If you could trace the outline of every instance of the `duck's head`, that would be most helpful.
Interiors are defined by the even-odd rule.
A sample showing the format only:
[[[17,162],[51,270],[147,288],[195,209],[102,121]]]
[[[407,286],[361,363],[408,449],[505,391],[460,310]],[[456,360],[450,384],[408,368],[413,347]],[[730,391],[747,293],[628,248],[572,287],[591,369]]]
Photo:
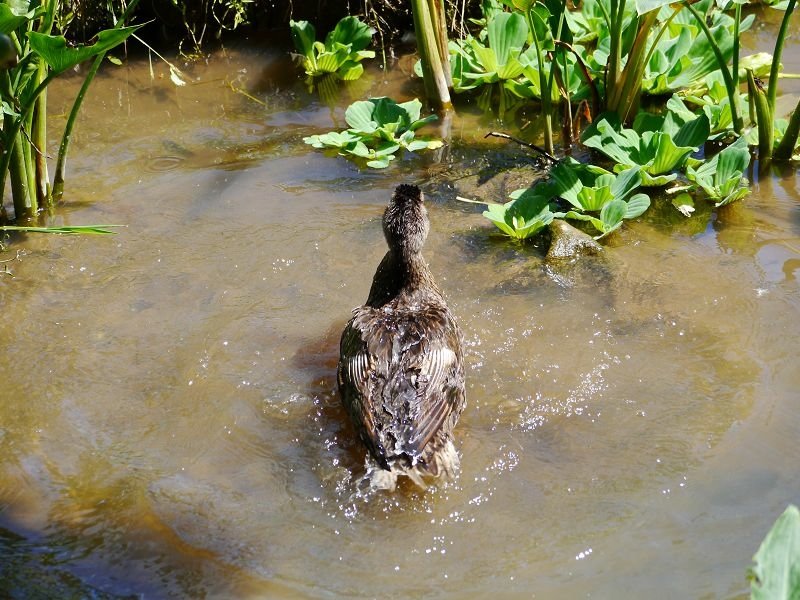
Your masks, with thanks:
[[[416,254],[420,252],[428,235],[429,223],[423,195],[418,186],[407,184],[401,184],[396,189],[383,215],[383,229],[389,248],[396,252]]]

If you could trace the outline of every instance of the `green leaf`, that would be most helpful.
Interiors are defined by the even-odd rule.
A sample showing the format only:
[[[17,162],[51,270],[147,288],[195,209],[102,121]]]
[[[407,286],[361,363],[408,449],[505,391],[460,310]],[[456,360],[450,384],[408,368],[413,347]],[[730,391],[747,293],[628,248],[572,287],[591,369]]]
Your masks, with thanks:
[[[378,123],[373,118],[373,114],[375,110],[375,102],[372,100],[356,101],[347,108],[345,112],[345,120],[350,127],[359,132],[369,134],[374,133],[378,127]]]
[[[371,42],[375,30],[359,20],[357,17],[349,16],[340,20],[335,27],[326,38],[326,46],[331,47],[336,43],[351,46],[351,51],[360,51],[367,47]]]
[[[523,16],[519,13],[504,13],[496,14],[489,24],[488,31],[489,47],[494,51],[498,65],[507,64],[512,48],[517,49],[517,54],[527,41],[528,35],[528,27]]]
[[[751,589],[751,599],[756,600],[797,600],[800,596],[800,512],[796,506],[790,504],[782,515],[778,518],[762,543],[753,559],[756,564],[750,569]]]
[[[97,42],[91,46],[81,45],[74,47],[67,47],[66,39],[62,36],[51,36],[32,31],[27,33],[31,47],[56,73],[60,73],[86,60],[111,49],[123,42],[141,26],[137,25],[101,31],[97,36]]]
[[[290,20],[290,27],[292,39],[296,49],[307,59],[313,62],[314,50],[314,44],[316,37],[316,32],[314,26],[307,21],[298,21]]]
[[[8,34],[14,31],[33,17],[34,12],[28,12],[20,14],[14,12],[11,7],[4,3],[0,5],[0,33]]]
[[[625,219],[632,219],[640,216],[650,207],[650,199],[646,194],[640,193],[631,197],[626,203],[627,205],[624,216]]]
[[[38,233],[62,234],[73,235],[81,234],[90,235],[107,235],[116,234],[116,232],[109,229],[110,228],[126,227],[125,225],[107,224],[102,225],[67,226],[57,227],[36,227],[14,226],[0,226],[0,230],[5,231],[33,232]]]
[[[671,5],[671,0],[636,0],[635,4],[638,15],[642,15],[653,10],[658,10],[665,6]]]
[[[627,205],[624,201],[618,200],[612,200],[603,206],[603,208],[600,213],[600,220],[604,223],[604,228],[603,232],[606,233],[620,226],[625,216],[627,209]]]

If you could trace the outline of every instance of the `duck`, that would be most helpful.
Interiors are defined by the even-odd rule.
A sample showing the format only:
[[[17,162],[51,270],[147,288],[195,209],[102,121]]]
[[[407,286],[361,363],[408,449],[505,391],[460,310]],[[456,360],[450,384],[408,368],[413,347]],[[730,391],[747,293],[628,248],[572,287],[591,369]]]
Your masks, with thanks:
[[[337,381],[343,405],[367,451],[365,480],[371,489],[395,490],[399,476],[406,476],[424,490],[430,479],[452,480],[460,469],[460,459],[454,444],[453,431],[466,403],[462,332],[421,252],[431,225],[419,186],[401,183],[395,190],[384,212],[382,222],[383,232],[389,249],[378,266],[365,304],[354,309],[341,337]]]

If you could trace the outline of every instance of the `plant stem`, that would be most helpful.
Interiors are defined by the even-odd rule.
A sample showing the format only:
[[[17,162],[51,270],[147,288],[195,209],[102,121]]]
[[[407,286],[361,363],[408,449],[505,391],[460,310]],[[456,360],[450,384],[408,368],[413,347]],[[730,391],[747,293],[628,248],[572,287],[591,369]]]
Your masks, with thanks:
[[[776,41],[770,73],[767,95],[767,100],[771,110],[774,110],[776,100],[781,56],[790,19],[796,4],[796,0],[789,0],[788,4],[783,17]]]
[[[443,65],[439,53],[439,46],[427,0],[412,0],[411,4],[418,46],[423,72],[423,78],[427,97],[442,109],[451,109],[452,105],[446,77],[444,73]]]
[[[773,144],[773,115],[766,94],[757,84],[752,70],[747,68],[747,76],[749,92],[754,101],[758,131],[759,147],[758,158],[761,168],[772,158]]]
[[[64,180],[66,165],[66,158],[73,130],[81,105],[88,90],[107,53],[103,52],[96,56],[87,74],[71,108],[60,143],[53,185],[53,197],[56,201],[63,197]],[[120,18],[114,25],[114,30],[123,27],[126,21],[137,5],[139,0],[131,0]]]
[[[39,205],[46,205],[50,203],[49,184],[49,179],[46,154],[47,150],[47,93],[42,93],[37,99],[33,114],[33,122],[31,132],[31,150],[33,154],[35,191]],[[38,29],[39,33],[50,35],[57,10],[58,0],[48,0]],[[48,71],[48,67],[44,60],[38,57],[38,64],[35,81],[37,85],[45,79]]]
[[[35,172],[35,190],[38,203],[43,206],[48,204],[50,200],[49,193],[49,180],[46,153],[47,149],[47,95],[43,92],[36,101],[33,115],[32,138],[32,151],[34,156]],[[43,81],[47,73],[47,64],[41,61],[37,70],[37,83]]]
[[[703,17],[687,0],[683,0],[683,4],[688,8],[705,34],[715,56],[724,80],[731,108],[732,122],[735,132],[739,135],[741,135],[743,127],[741,119],[739,115],[737,99],[738,89],[735,85],[730,71],[720,49]],[[793,2],[796,0],[789,0]]]
[[[774,152],[774,158],[777,160],[790,160],[800,135],[800,100],[793,112],[786,130],[783,137]]]
[[[32,93],[25,105],[20,108],[20,116],[8,119],[4,124],[3,133],[7,147],[0,157],[0,198],[4,198],[5,180],[5,173],[9,172],[9,166],[15,153],[14,150],[20,146],[17,142],[23,123],[31,112],[36,101],[40,94],[43,93],[47,86],[58,74],[51,72],[47,76],[36,88]],[[17,201],[15,196],[14,201],[16,211]],[[13,176],[12,178],[12,189],[13,187]]]
[[[445,9],[443,0],[428,0],[432,23],[436,36],[436,40],[440,59],[442,63],[443,71],[448,89],[453,89],[452,76],[450,67],[448,41],[445,19]]]

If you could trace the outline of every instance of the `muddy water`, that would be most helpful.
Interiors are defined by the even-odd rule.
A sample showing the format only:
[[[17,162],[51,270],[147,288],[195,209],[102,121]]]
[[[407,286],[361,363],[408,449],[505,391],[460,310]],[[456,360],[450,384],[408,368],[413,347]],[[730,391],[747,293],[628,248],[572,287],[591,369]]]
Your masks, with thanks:
[[[453,122],[451,144],[444,153],[400,160],[385,172],[362,172],[344,159],[307,150],[301,138],[343,123],[343,106],[372,94],[408,98],[421,92],[407,82],[408,61],[388,75],[375,70],[329,105],[308,94],[287,68],[280,51],[246,47],[219,53],[188,69],[192,83],[176,89],[165,74],[151,81],[146,60],[108,71],[96,82],[76,132],[68,182],[68,201],[52,223],[122,223],[129,227],[110,238],[27,237],[12,240],[0,289],[3,310],[0,412],[0,594],[18,597],[374,597],[388,595],[439,597],[736,597],[747,593],[745,570],[761,538],[788,502],[799,502],[797,454],[800,316],[800,180],[795,172],[759,177],[746,202],[716,211],[701,206],[689,221],[668,206],[657,207],[609,241],[606,257],[556,269],[543,264],[544,247],[513,245],[498,237],[474,207],[454,201],[458,193],[499,200],[516,182],[490,168],[489,159],[510,164],[524,160],[521,150],[499,143],[476,145],[485,131],[526,121],[521,112],[505,125],[464,108]],[[384,247],[379,225],[382,208],[399,181],[417,181],[428,193],[432,230],[425,253],[465,330],[469,404],[456,433],[464,471],[455,484],[423,493],[409,488],[367,500],[354,494],[364,459],[334,393],[338,335],[353,306],[362,302]],[[787,52],[789,70],[799,71],[797,39]],[[79,83],[65,80],[60,91],[67,97]]]

